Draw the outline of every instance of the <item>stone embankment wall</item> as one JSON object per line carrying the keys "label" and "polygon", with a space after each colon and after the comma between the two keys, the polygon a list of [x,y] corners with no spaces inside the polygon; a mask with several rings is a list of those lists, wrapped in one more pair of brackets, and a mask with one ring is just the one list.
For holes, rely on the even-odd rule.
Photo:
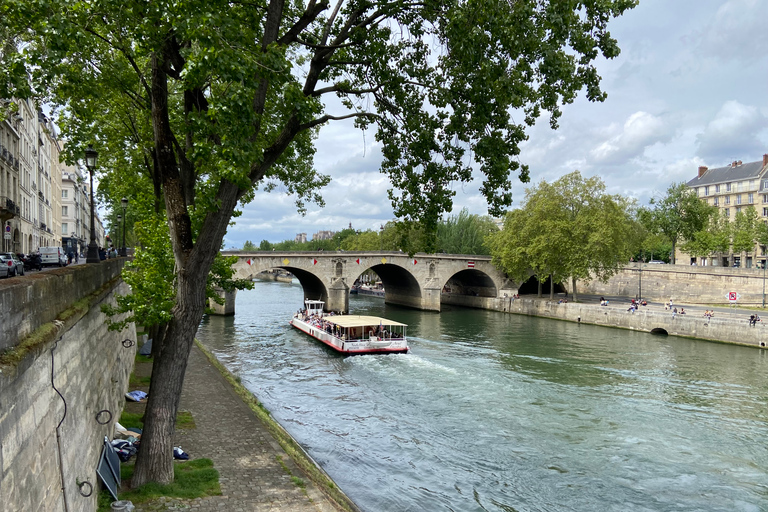
{"label": "stone embankment wall", "polygon": [[628,304],[603,306],[596,304],[570,302],[561,304],[547,299],[532,298],[515,299],[496,299],[493,309],[518,314],[541,317],[649,332],[655,331],[668,334],[757,347],[765,347],[768,342],[768,322],[762,322],[750,327],[747,315],[739,316],[726,314],[718,315],[708,320],[701,313],[681,315],[673,315],[671,311],[660,309],[641,308],[634,313],[628,312]]}
{"label": "stone embankment wall", "polygon": [[98,265],[81,265],[4,280],[0,284],[0,344],[4,364],[0,365],[0,509],[4,512],[36,510],[47,511],[96,511],[99,485],[96,469],[105,435],[111,438],[114,424],[122,409],[129,376],[133,367],[136,345],[122,344],[125,339],[136,341],[136,334],[133,326],[122,332],[108,332],[105,315],[99,310],[102,303],[114,303],[114,293],[126,294],[128,289],[119,276],[125,260],[107,260]]}
{"label": "stone embankment wall", "polygon": [[646,300],[665,301],[672,299],[677,302],[703,304],[728,304],[727,293],[736,292],[739,296],[738,305],[761,305],[766,283],[764,279],[767,275],[760,269],[747,269],[720,267],[705,267],[681,265],[629,264],[623,270],[604,283],[596,280],[577,283],[577,293],[614,296],[636,297],[641,294]]}

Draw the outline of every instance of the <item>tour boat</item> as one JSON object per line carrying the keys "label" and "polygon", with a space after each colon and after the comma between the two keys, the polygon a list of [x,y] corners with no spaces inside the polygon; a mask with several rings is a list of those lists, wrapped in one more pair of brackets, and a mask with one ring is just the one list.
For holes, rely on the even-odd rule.
{"label": "tour boat", "polygon": [[296,313],[290,321],[291,325],[322,342],[338,352],[349,355],[358,354],[385,353],[404,353],[408,351],[406,335],[406,324],[375,316],[345,315],[324,314],[323,310],[324,302],[317,300],[305,300],[305,310]]}

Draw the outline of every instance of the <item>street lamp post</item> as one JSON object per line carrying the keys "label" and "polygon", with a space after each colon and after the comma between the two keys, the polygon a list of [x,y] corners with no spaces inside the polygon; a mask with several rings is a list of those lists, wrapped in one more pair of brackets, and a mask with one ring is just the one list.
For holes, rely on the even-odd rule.
{"label": "street lamp post", "polygon": [[86,166],[89,172],[90,180],[90,240],[87,254],[86,263],[100,263],[100,260],[98,248],[95,237],[94,208],[93,177],[93,173],[95,169],[98,155],[97,151],[93,149],[92,145],[89,145],[85,152],[85,158]]}
{"label": "street lamp post", "polygon": [[123,197],[121,201],[123,212],[122,219],[123,223],[122,244],[120,251],[120,257],[127,257],[127,251],[125,241],[125,232],[126,214],[126,210],[129,202],[127,198]]}
{"label": "street lamp post", "polygon": [[762,302],[762,307],[764,310],[765,306],[765,294],[766,274],[766,263],[768,263],[768,257],[763,260],[763,271],[764,269],[763,276],[763,281]]}

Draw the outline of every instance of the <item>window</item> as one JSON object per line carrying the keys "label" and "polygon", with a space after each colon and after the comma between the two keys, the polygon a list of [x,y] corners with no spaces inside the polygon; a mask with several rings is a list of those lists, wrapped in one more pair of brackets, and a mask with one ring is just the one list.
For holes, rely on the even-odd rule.
{"label": "window", "polygon": [[766,179],[762,181],[762,189],[768,189],[768,179]]}
{"label": "window", "polygon": [[62,190],[62,198],[68,198],[68,191],[69,190],[66,189]]}
{"label": "window", "polygon": [[62,206],[62,215],[63,217],[67,217],[68,215],[68,206]]}
{"label": "window", "polygon": [[736,203],[737,205],[741,205],[742,203],[742,196],[743,195],[740,194],[736,195]]}
{"label": "window", "polygon": [[726,191],[729,192],[731,191],[731,183],[727,183],[726,186]]}
{"label": "window", "polygon": [[730,210],[729,208],[725,208],[724,211],[726,217],[729,218],[730,218]]}
{"label": "window", "polygon": [[718,202],[719,198],[718,197],[714,197],[713,201],[713,205],[716,206],[720,205],[719,204],[719,200]]}
{"label": "window", "polygon": [[768,194],[765,194],[761,197],[763,197],[763,203],[766,204],[768,203]]}
{"label": "window", "polygon": [[68,223],[62,223],[62,234],[66,236],[68,233]]}
{"label": "window", "polygon": [[753,193],[749,193],[748,196],[748,204],[754,204],[754,195]]}
{"label": "window", "polygon": [[724,203],[725,205],[729,205],[730,203],[730,196],[726,196],[724,199]]}
{"label": "window", "polygon": [[762,216],[764,217],[768,217],[768,208],[763,208],[763,212]]}
{"label": "window", "polygon": [[749,188],[750,190],[754,188],[755,186],[755,180],[753,179],[749,181]]}
{"label": "window", "polygon": [[736,214],[740,213],[742,210],[743,209],[739,206],[737,206],[736,209]]}
{"label": "window", "polygon": [[704,189],[704,196],[708,196],[709,194],[709,186],[705,186]]}
{"label": "window", "polygon": [[715,185],[715,193],[719,193],[720,191],[720,185],[718,184],[719,185]]}

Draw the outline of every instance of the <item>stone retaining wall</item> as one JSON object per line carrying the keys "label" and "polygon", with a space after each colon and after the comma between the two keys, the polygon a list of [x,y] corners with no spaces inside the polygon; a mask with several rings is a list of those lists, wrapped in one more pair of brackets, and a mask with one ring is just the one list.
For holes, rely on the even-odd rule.
{"label": "stone retaining wall", "polygon": [[577,283],[577,292],[596,295],[636,297],[640,294],[648,300],[666,301],[672,298],[675,302],[705,304],[728,304],[727,294],[734,291],[739,295],[738,304],[745,305],[761,305],[766,283],[763,269],[747,269],[720,267],[706,267],[679,265],[649,265],[629,264],[623,270],[604,283],[596,280]]}
{"label": "stone retaining wall", "polygon": [[[105,317],[100,310],[101,303],[114,303],[114,293],[127,293],[127,287],[118,276],[124,260],[111,260],[98,265],[83,265],[6,280],[0,287],[0,303],[15,305],[10,309],[3,307],[1,346],[15,345],[19,340],[36,340],[17,364],[0,366],[0,511],[7,512],[35,510],[46,511],[96,511],[99,486],[96,470],[104,437],[112,435],[113,426],[121,411],[136,350],[135,344],[126,348],[123,339],[137,340],[134,326],[120,333],[108,331]],[[7,325],[9,316],[21,327],[14,333]]]}
{"label": "stone retaining wall", "polygon": [[746,314],[743,319],[731,317],[715,317],[708,320],[700,314],[673,315],[670,311],[641,308],[634,313],[628,312],[626,305],[618,306],[600,306],[596,304],[590,304],[570,302],[561,304],[547,299],[515,299],[496,299],[493,309],[518,314],[541,317],[649,332],[656,330],[660,330],[668,334],[757,347],[765,347],[768,342],[768,322],[761,322],[752,328],[749,324]]}

